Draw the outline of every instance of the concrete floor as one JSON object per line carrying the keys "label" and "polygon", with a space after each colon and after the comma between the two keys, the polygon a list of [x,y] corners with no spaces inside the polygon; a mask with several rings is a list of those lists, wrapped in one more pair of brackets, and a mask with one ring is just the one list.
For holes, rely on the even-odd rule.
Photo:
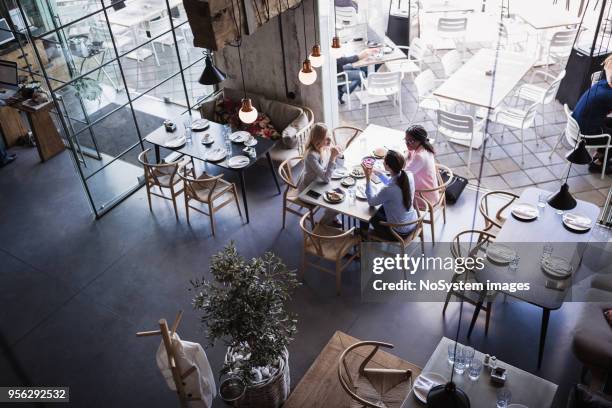
{"label": "concrete floor", "polygon": [[[266,167],[255,167],[247,173],[251,223],[245,226],[231,206],[219,212],[216,238],[212,238],[206,217],[193,217],[191,227],[186,223],[183,210],[177,223],[170,203],[154,199],[154,213],[149,212],[143,188],[97,222],[93,219],[68,151],[41,165],[34,149],[13,149],[19,156],[15,163],[0,170],[0,319],[0,385],[69,385],[73,407],[176,407],[175,395],[167,389],[153,359],[160,340],[135,337],[137,331],[154,329],[160,317],[172,320],[178,309],[186,312],[179,331],[183,338],[206,343],[197,314],[191,310],[190,279],[208,275],[209,257],[232,239],[245,257],[257,256],[270,249],[281,256],[291,268],[299,266],[302,240],[296,217],[290,217],[286,230],[281,230],[281,201]],[[291,386],[295,386],[336,329],[360,338],[393,342],[396,355],[423,367],[442,336],[454,336],[459,304],[451,305],[444,319],[439,303],[361,303],[357,266],[344,274],[342,297],[335,296],[333,278],[313,270],[306,271],[306,282],[296,291],[290,308],[299,314],[298,332],[290,348]],[[564,407],[570,386],[579,379],[580,366],[569,348],[579,304],[567,304],[552,314],[543,369],[535,369],[541,310],[526,304],[510,302],[496,305],[489,334],[485,337],[482,317],[471,339],[472,346],[560,385],[554,407]],[[444,241],[471,224],[475,192],[467,190],[456,205],[449,207],[449,221],[437,234]],[[224,347],[220,345],[206,349],[215,373],[221,369]],[[466,305],[465,326],[473,309]]]}

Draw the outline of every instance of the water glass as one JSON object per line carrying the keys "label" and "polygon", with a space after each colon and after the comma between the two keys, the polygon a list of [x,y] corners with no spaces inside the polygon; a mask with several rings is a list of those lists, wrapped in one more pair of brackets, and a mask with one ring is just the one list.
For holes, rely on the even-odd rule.
{"label": "water glass", "polygon": [[473,347],[467,346],[463,348],[463,354],[465,358],[465,359],[466,366],[469,366],[472,361],[473,360],[475,355],[475,351]]}
{"label": "water glass", "polygon": [[348,194],[349,202],[350,204],[354,204],[356,200],[356,195],[355,186],[351,186],[353,187],[349,187],[347,192]]}
{"label": "water glass", "polygon": [[192,119],[190,115],[183,116],[184,133],[187,144],[192,142],[192,133],[191,129]]}
{"label": "water glass", "polygon": [[496,407],[499,408],[507,408],[511,400],[511,394],[509,390],[503,389],[497,392],[497,403]]}
{"label": "water glass", "polygon": [[454,357],[454,370],[457,375],[463,375],[466,369],[467,364],[466,362],[465,349],[458,349]]}
{"label": "water glass", "polygon": [[360,149],[363,155],[367,154],[366,150],[367,148],[367,142],[364,136],[359,138],[359,143]]}
{"label": "water glass", "polygon": [[545,209],[547,202],[547,194],[543,193],[540,193],[538,197],[538,207],[542,209]]}
{"label": "water glass", "polygon": [[546,243],[543,248],[541,261],[542,260],[543,261],[546,259],[551,257],[553,252],[553,248],[552,244],[548,243]]}
{"label": "water glass", "polygon": [[468,370],[468,375],[469,379],[473,381],[477,381],[479,378],[481,374],[483,368],[483,364],[481,360],[475,359],[474,359],[470,362]]}
{"label": "water glass", "polygon": [[230,156],[232,155],[232,144],[230,140],[228,139],[226,139],[225,142],[225,146],[227,155]]}
{"label": "water glass", "polygon": [[[453,364],[455,360],[455,344],[453,343],[448,345],[448,361],[450,365],[454,365]],[[456,352],[459,354],[461,350],[461,346],[457,344],[456,348]]]}
{"label": "water glass", "polygon": [[521,258],[517,255],[516,254],[510,262],[508,268],[509,272],[515,273],[518,269],[520,259]]}

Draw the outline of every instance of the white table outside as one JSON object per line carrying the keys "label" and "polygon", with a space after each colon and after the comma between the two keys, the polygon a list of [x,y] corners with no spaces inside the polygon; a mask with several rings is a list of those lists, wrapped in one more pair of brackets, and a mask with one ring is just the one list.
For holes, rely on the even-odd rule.
{"label": "white table outside", "polygon": [[[470,105],[473,113],[477,107],[491,109],[496,109],[518,84],[524,76],[531,68],[535,60],[534,56],[527,56],[523,54],[505,51],[498,51],[490,49],[481,49],[440,86],[434,91],[434,95],[439,97],[453,100]],[[472,145],[476,150],[481,146],[483,139],[476,136]],[[496,71],[489,75],[487,73],[494,70]],[[466,144],[463,140],[460,144]]]}
{"label": "white table outside", "polygon": [[[401,131],[371,124],[364,131],[359,137],[354,140],[344,153],[344,161],[343,166],[350,171],[353,167],[361,164],[363,157],[371,155],[374,149],[378,147],[385,147],[403,152],[407,151],[404,142],[404,133]],[[323,199],[323,194],[330,189],[340,188],[346,191],[346,188],[340,185],[340,180],[333,180],[328,184],[317,181],[315,181],[308,186],[299,196],[300,200],[312,204],[341,213],[353,218],[368,222],[374,214],[378,207],[370,207],[366,200],[357,198],[354,203],[350,203],[347,196],[341,203],[335,204],[329,203]],[[321,194],[321,198],[315,199],[307,194],[311,189]],[[365,178],[357,179],[357,185],[365,183]]]}

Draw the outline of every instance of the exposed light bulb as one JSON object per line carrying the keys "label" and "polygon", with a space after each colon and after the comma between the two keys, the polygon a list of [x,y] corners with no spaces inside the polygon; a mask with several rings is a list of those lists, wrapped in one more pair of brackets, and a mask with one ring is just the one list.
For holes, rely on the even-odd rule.
{"label": "exposed light bulb", "polygon": [[251,100],[247,98],[248,99],[242,99],[242,105],[239,111],[239,117],[242,122],[248,124],[252,123],[256,120],[258,116],[258,112],[252,105]]}
{"label": "exposed light bulb", "polygon": [[321,53],[321,50],[319,44],[315,44],[312,48],[312,52],[308,59],[312,62],[311,63],[312,67],[317,67],[315,68],[321,67],[324,63],[324,57]]}
{"label": "exposed light bulb", "polygon": [[332,57],[336,59],[342,57],[343,53],[343,52],[341,44],[339,37],[335,36],[334,36],[332,40],[332,44],[330,49],[330,53]]}
{"label": "exposed light bulb", "polygon": [[317,79],[317,75],[316,71],[312,67],[311,62],[308,58],[303,62],[303,66],[298,75],[300,82],[305,85],[310,85],[314,83]]}

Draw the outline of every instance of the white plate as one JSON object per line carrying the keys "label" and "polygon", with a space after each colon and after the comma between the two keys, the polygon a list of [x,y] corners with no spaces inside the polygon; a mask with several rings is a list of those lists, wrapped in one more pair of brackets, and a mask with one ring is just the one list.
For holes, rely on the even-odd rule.
{"label": "white plate", "polygon": [[353,168],[349,175],[355,178],[361,178],[365,177],[365,173],[363,172],[363,168],[360,166],[355,166],[357,167]]}
{"label": "white plate", "polygon": [[332,179],[340,179],[346,177],[348,174],[348,172],[346,168],[342,167],[337,167],[333,172],[331,176]]}
{"label": "white plate", "polygon": [[207,145],[213,144],[215,142],[215,138],[211,136],[213,135],[208,134],[209,136],[207,137],[203,136],[201,142],[202,144]]}
{"label": "white plate", "polygon": [[355,194],[357,198],[366,200],[367,198],[367,197],[365,193],[366,186],[364,185],[357,185],[356,189],[355,190]]}
{"label": "white plate", "polygon": [[555,278],[559,279],[563,279],[569,277],[572,273],[573,269],[570,263],[565,259],[560,257],[553,256],[544,259],[541,263],[541,267],[544,272],[548,275]]}
{"label": "white plate", "polygon": [[332,204],[337,204],[342,202],[346,196],[347,195],[343,194],[341,199],[337,201],[331,200],[327,197],[327,192],[325,192],[324,191],[323,196],[324,201],[325,201]]}
{"label": "white plate", "polygon": [[200,131],[205,129],[209,127],[210,122],[206,119],[198,119],[194,121],[193,121],[191,125],[191,129],[194,131]]}
{"label": "white plate", "polygon": [[177,148],[182,146],[186,143],[186,139],[185,136],[179,136],[178,138],[172,139],[165,142],[164,145],[166,147],[173,148]]}
{"label": "white plate", "polygon": [[341,179],[341,184],[346,187],[350,187],[355,185],[356,183],[356,181],[353,177],[349,176],[348,176]]}
{"label": "white plate", "polygon": [[241,168],[245,167],[250,163],[250,159],[247,157],[242,155],[238,155],[238,156],[231,157],[228,162],[228,165],[232,168]]}
{"label": "white plate", "polygon": [[[430,389],[438,385],[444,384],[448,381],[445,377],[436,373],[431,372],[427,373],[423,373],[415,379],[412,390],[416,398],[421,402],[426,403],[428,393]],[[419,383],[421,377],[426,378],[432,382],[431,386],[427,385],[427,393],[420,389],[416,387],[418,381]]]}
{"label": "white plate", "polygon": [[250,138],[250,133],[246,131],[239,131],[232,133],[230,136],[230,140],[233,142],[237,143],[241,143]]}
{"label": "white plate", "polygon": [[257,145],[258,142],[256,138],[252,137],[254,138],[248,139],[244,142],[245,146],[249,147],[253,147],[253,146]]}
{"label": "white plate", "polygon": [[223,160],[227,155],[227,153],[225,149],[217,148],[218,149],[214,149],[207,153],[206,158],[207,162],[208,161],[214,162]]}
{"label": "white plate", "polygon": [[537,207],[531,204],[525,203],[518,203],[512,208],[511,213],[517,218],[521,220],[529,221],[533,220],[537,218],[539,214]]}
{"label": "white plate", "polygon": [[492,244],[487,247],[486,255],[488,259],[497,264],[505,265],[509,264],[516,255],[516,251],[510,247],[500,244]]}
{"label": "white plate", "polygon": [[579,214],[571,213],[563,213],[563,223],[569,228],[573,230],[580,231],[588,231],[592,226],[592,220],[589,218]]}

